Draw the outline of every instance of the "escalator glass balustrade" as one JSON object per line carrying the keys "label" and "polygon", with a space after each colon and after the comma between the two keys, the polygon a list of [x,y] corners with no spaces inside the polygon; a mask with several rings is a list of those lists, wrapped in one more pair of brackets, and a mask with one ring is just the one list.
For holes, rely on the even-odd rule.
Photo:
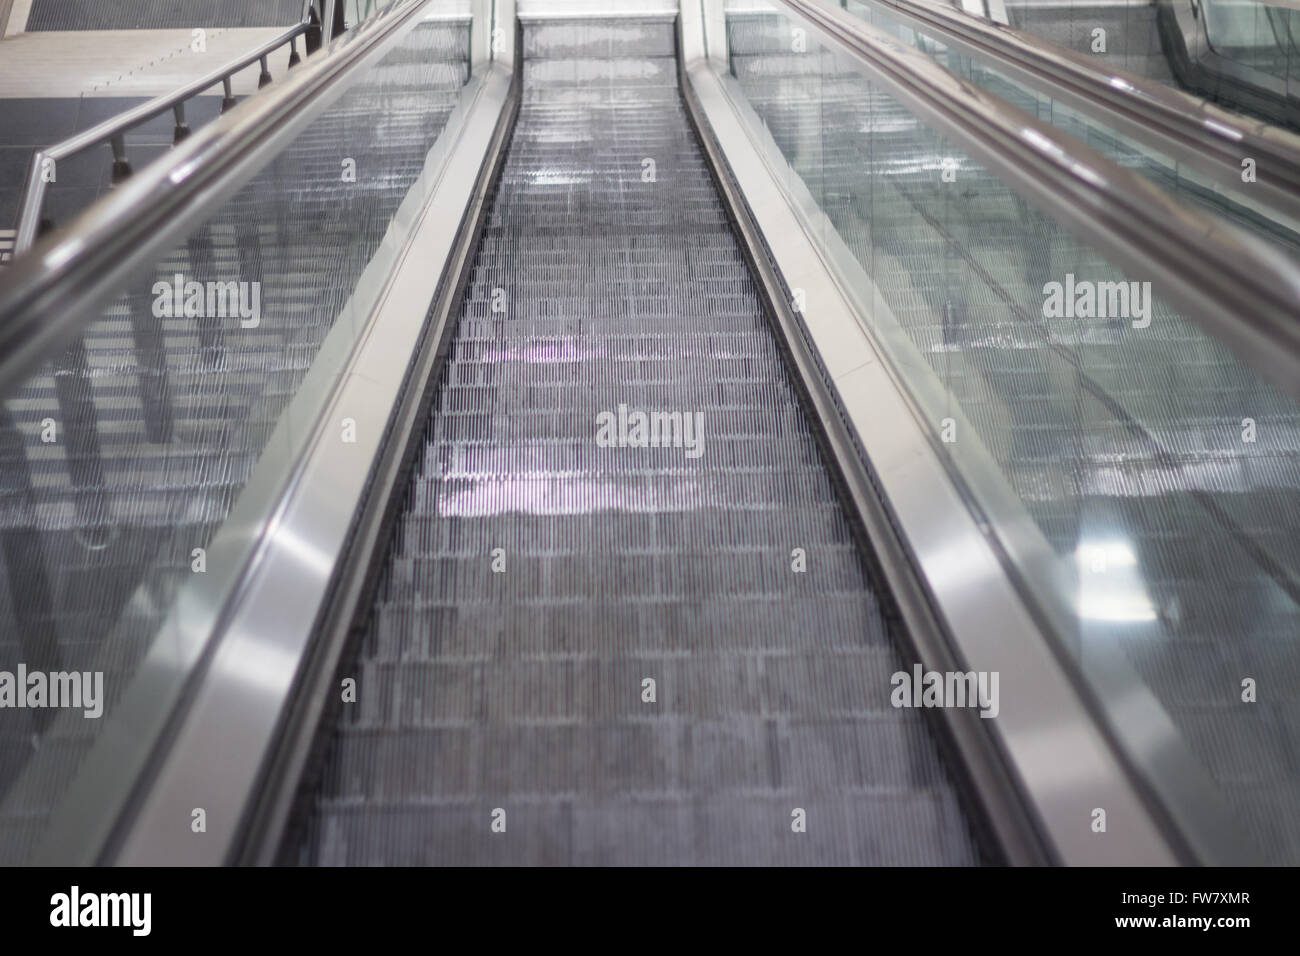
{"label": "escalator glass balustrade", "polygon": [[[1164,301],[1158,288],[1031,205],[976,160],[813,39],[791,44],[795,22],[774,7],[761,13],[750,4],[727,15],[731,73],[753,109],[754,136],[765,142],[803,203],[820,215],[809,220],[860,305],[861,316],[912,393],[940,449],[1011,555],[1053,555],[1051,562],[1021,562],[1017,570],[1056,622],[1057,636],[1110,714],[1116,732],[1136,747],[1163,720],[1169,738],[1182,741],[1266,859],[1280,864],[1300,859],[1300,767],[1293,759],[1300,736],[1300,704],[1290,690],[1300,677],[1300,407]],[[1159,720],[1130,721],[1138,697]]]}

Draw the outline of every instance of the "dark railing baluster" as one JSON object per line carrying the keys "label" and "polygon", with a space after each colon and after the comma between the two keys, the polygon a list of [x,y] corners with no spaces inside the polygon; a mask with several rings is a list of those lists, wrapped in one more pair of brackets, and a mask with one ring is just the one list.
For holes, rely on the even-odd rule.
{"label": "dark railing baluster", "polygon": [[84,542],[97,547],[107,536],[96,529],[97,523],[107,517],[102,499],[104,488],[102,458],[98,434],[98,411],[91,396],[91,375],[84,337],[79,335],[54,364],[54,383],[59,415],[57,427],[64,437],[67,466],[74,487],[89,493],[75,497],[78,522],[88,529]]}
{"label": "dark railing baluster", "polygon": [[186,121],[185,114],[185,105],[183,101],[175,104],[173,108],[174,122],[174,126],[173,145],[177,145],[185,140],[189,136],[191,131]]}
{"label": "dark railing baluster", "polygon": [[116,185],[130,177],[132,169],[127,157],[124,135],[115,135],[110,141],[113,158],[111,177],[111,184]]}
{"label": "dark railing baluster", "polygon": [[223,86],[223,98],[220,112],[224,113],[235,107],[238,101],[233,94],[231,77],[227,76],[222,80]]}
{"label": "dark railing baluster", "polygon": [[310,4],[304,4],[310,15],[281,35],[170,94],[152,99],[90,129],[80,132],[53,146],[35,153],[21,200],[15,246],[15,255],[25,254],[39,234],[43,222],[42,213],[48,181],[45,176],[49,163],[60,162],[108,142],[113,150],[112,183],[119,183],[131,175],[131,167],[126,153],[125,134],[170,110],[175,118],[173,145],[178,145],[190,136],[191,130],[185,118],[185,103],[220,84],[224,93],[220,111],[224,113],[237,106],[232,77],[255,63],[260,63],[259,89],[270,83],[269,56],[287,46],[290,50],[289,65],[294,66],[302,61],[296,43],[313,24],[316,31],[315,47],[307,40],[308,53],[321,45],[320,16]]}

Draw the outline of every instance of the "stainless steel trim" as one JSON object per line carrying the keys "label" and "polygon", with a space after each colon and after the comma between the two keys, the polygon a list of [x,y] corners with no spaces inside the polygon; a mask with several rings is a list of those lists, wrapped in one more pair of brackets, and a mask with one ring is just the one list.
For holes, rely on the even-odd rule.
{"label": "stainless steel trim", "polygon": [[516,11],[516,0],[470,0],[473,26],[471,37],[471,62],[474,67],[493,61],[510,67],[517,56],[515,30],[519,18]]}
{"label": "stainless steel trim", "polygon": [[42,174],[47,161],[57,162],[96,146],[108,143],[131,129],[184,103],[190,99],[219,84],[305,33],[308,23],[301,22],[280,35],[204,76],[173,91],[126,110],[88,130],[78,133],[59,143],[36,152],[30,164],[17,224],[16,253],[26,252],[36,240],[44,198],[46,183]]}
{"label": "stainless steel trim", "polygon": [[492,56],[492,38],[495,25],[491,23],[493,0],[471,0],[471,9],[474,23],[487,24],[487,29],[471,32],[470,45],[470,51],[471,69],[476,69],[482,64],[489,62]]}
{"label": "stainless steel trim", "polygon": [[[906,623],[906,638],[915,657],[931,669],[942,671],[966,670],[956,654],[902,538],[865,465],[855,434],[840,414],[834,393],[820,370],[826,364],[804,336],[779,265],[766,252],[773,244],[764,237],[749,200],[770,200],[768,193],[742,194],[728,155],[741,167],[756,170],[748,144],[731,139],[726,146],[718,138],[697,93],[695,80],[682,68],[681,86],[687,109],[712,168],[716,182],[738,232],[751,267],[770,308],[779,340],[783,342],[837,466],[863,529],[861,545],[877,555],[892,598]],[[1053,861],[1052,851],[992,738],[973,713],[949,709],[938,716],[966,787],[976,795],[977,816],[1000,853],[1000,861],[1016,865],[1040,865]],[[683,64],[703,61],[705,54],[698,50],[698,25],[684,6],[679,31]],[[823,289],[830,290],[829,276],[819,277],[814,269],[789,261],[784,264],[802,280],[825,281]],[[835,304],[819,291],[813,291],[812,304],[825,318]],[[850,335],[849,361],[858,361],[859,336]],[[766,210],[769,226],[779,219],[779,210]],[[819,344],[838,353],[838,343],[831,344],[824,335]],[[758,127],[744,122],[752,134]],[[724,88],[731,77],[720,78]]]}
{"label": "stainless steel trim", "polygon": [[136,173],[59,232],[16,259],[0,278],[0,395],[27,378],[42,360],[97,318],[104,301],[192,231],[194,223],[239,188],[341,94],[357,76],[355,69],[383,55],[419,22],[420,15],[438,0],[406,0],[387,9],[356,29],[349,41],[326,55],[308,58],[279,84],[246,101],[186,139],[165,157]]}
{"label": "stainless steel trim", "polygon": [[493,35],[496,39],[493,57],[499,63],[514,68],[521,53],[515,32],[518,28],[517,0],[494,0],[492,24]]}
{"label": "stainless steel trim", "polygon": [[27,31],[32,0],[12,0],[12,6],[7,15],[7,22],[0,25],[4,29],[0,32],[0,36],[7,37],[17,36]]}
{"label": "stainless steel trim", "polygon": [[[790,309],[777,309],[781,326],[863,518],[878,544],[896,536],[872,512],[873,485],[902,531],[898,545],[923,576],[933,611],[946,625],[952,647],[926,637],[926,609],[902,602],[909,625],[919,624],[920,654],[955,659],[963,670],[999,671],[1004,702],[1001,713],[982,727],[961,726],[961,715],[946,714],[967,758],[975,747],[973,778],[984,785],[994,782],[1004,814],[991,819],[1014,863],[1035,859],[1033,840],[1016,830],[1016,801],[1023,800],[1056,862],[1087,865],[1170,865],[1182,858],[1114,751],[1067,672],[1040,633],[1040,627],[929,440],[929,432],[859,322],[857,315],[730,101],[724,81],[705,59],[685,64],[685,72],[702,121],[713,136],[787,287],[814,290],[802,315],[809,342],[806,350]],[[982,733],[991,734],[1015,775],[1010,793],[978,750]],[[915,588],[907,568],[887,560],[886,572],[903,596]],[[1094,834],[1089,825],[1094,807],[1107,809],[1108,831]],[[819,356],[826,378],[815,367],[813,356]],[[835,394],[848,419],[840,419]]]}
{"label": "stainless steel trim", "polygon": [[[508,100],[502,109],[458,229],[407,378],[408,384],[397,399],[388,438],[375,466],[349,540],[336,565],[334,586],[326,597],[321,622],[299,669],[299,676],[284,707],[283,730],[270,748],[264,780],[245,813],[248,821],[231,861],[269,866],[275,863],[299,794],[299,785],[312,757],[322,720],[328,721],[339,703],[332,699],[338,667],[356,633],[357,610],[364,608],[377,581],[371,572],[388,539],[412,455],[417,454],[434,397],[440,359],[455,322],[475,256],[493,186],[503,162],[521,99],[521,71],[515,70]],[[457,196],[449,186],[446,191],[452,214]],[[440,237],[426,235],[427,244]],[[403,304],[384,303],[395,310]],[[472,168],[472,155],[465,168]]]}
{"label": "stainless steel trim", "polygon": [[845,53],[854,67],[998,174],[1017,191],[1091,241],[1114,262],[1124,263],[1127,272],[1150,280],[1163,298],[1226,344],[1268,380],[1293,397],[1300,398],[1300,324],[1294,320],[1300,308],[1300,266],[1258,238],[1183,205],[1146,179],[1117,165],[1084,144],[948,72],[919,50],[902,44],[858,18],[816,0],[772,0],[802,18],[828,45]]}
{"label": "stainless steel trim", "polygon": [[[475,194],[474,184],[500,138],[495,135],[514,95],[510,70],[498,65],[487,70],[450,148],[429,174],[436,187],[421,209],[409,211],[417,220],[382,298],[369,317],[326,410],[318,414],[311,446],[282,495],[217,635],[211,659],[178,726],[174,726],[147,793],[123,833],[112,861],[119,864],[214,865],[230,861],[250,804],[257,797],[266,759],[279,735],[292,690],[311,646],[319,616],[332,596],[339,567],[377,461],[388,439],[390,422],[409,384],[405,376],[393,374],[393,356],[413,356],[424,338],[429,308],[445,272],[429,263],[451,263],[466,230],[446,228],[448,222],[463,223]],[[190,813],[197,806],[207,811],[207,833],[190,833]],[[356,444],[341,442],[339,424],[346,417],[356,421]],[[401,212],[394,222],[404,233],[409,227]],[[437,342],[441,329],[426,332]],[[437,318],[445,323],[449,309]]]}
{"label": "stainless steel trim", "polygon": [[[1029,86],[1049,92],[1071,106],[1112,123],[1118,130],[1200,171],[1217,184],[1235,193],[1264,193],[1260,198],[1300,223],[1300,136],[1280,127],[1225,110],[1201,98],[1127,72],[1007,26],[982,19],[961,10],[929,0],[857,0],[864,5],[883,10],[909,26],[938,37],[964,51],[991,64]],[[1241,181],[1243,159],[1255,159],[1257,180],[1248,186]]]}
{"label": "stainless steel trim", "polygon": [[[721,2],[702,2],[697,4],[687,1],[682,4],[684,20],[686,8],[698,6],[703,23],[705,46],[709,56],[717,68],[725,71],[728,67],[730,56],[726,17],[728,8]],[[692,31],[681,31],[684,43],[692,35]]]}
{"label": "stainless steel trim", "polygon": [[717,4],[709,5],[683,0],[679,11],[677,35],[679,64],[689,61],[693,62],[708,55],[708,42],[713,29],[704,23],[704,17],[712,13],[716,20],[720,15]]}

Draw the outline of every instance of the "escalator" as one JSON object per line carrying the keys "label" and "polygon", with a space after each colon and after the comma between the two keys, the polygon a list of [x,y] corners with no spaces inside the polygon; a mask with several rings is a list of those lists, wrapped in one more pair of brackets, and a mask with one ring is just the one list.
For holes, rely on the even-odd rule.
{"label": "escalator", "polygon": [[[1040,290],[1068,275],[1124,282],[1132,274],[1031,208],[903,107],[825,53],[817,70],[780,41],[780,15],[766,19],[737,18],[730,37],[734,72],[780,152],[820,196],[835,231],[872,275],[909,345],[945,383],[1054,553],[1078,567],[1077,632],[1082,645],[1114,643],[1124,667],[1132,667],[1163,705],[1196,754],[1230,793],[1236,812],[1281,861],[1294,850],[1296,834],[1277,820],[1277,806],[1300,809],[1292,777],[1277,763],[1296,743],[1288,727],[1300,725],[1295,700],[1278,701],[1278,723],[1231,714],[1208,675],[1292,671],[1274,657],[1297,628],[1300,556],[1293,527],[1276,516],[1300,512],[1300,417],[1295,406],[1156,297],[1146,318],[1099,320],[1091,326],[1064,315],[1048,316]],[[1269,447],[1224,441],[1230,423],[1242,429],[1241,417],[1270,421]],[[935,190],[933,162],[939,156],[953,157],[953,190]],[[1202,554],[1193,527],[1215,540],[1217,555]],[[1142,566],[1142,575],[1117,574],[1117,566]],[[1299,247],[1289,232],[1283,241],[1293,255]]]}
{"label": "escalator", "polygon": [[[764,310],[680,101],[671,21],[643,24],[559,23],[526,30],[522,106],[432,410],[355,662],[345,669],[369,692],[322,732],[328,755],[286,859],[301,864],[970,864],[981,858],[966,813],[919,712],[892,709],[881,690],[903,663],[904,635],[887,591],[874,579],[764,316]],[[672,414],[687,430],[649,448],[592,445],[593,421],[619,411]],[[504,810],[506,839],[479,823],[485,807]],[[804,841],[790,831],[796,805],[816,821]],[[793,550],[807,554],[815,573],[792,572]]]}
{"label": "escalator", "polygon": [[1160,38],[1177,81],[1184,87],[1232,109],[1254,114],[1294,130],[1300,127],[1300,12],[1285,4],[1248,3],[1212,0],[1184,3],[1162,0],[1158,6],[1158,26]]}
{"label": "escalator", "polygon": [[[72,708],[0,710],[0,863],[343,865],[878,865],[1275,863],[1299,860],[1300,714],[1285,687],[1300,664],[1290,640],[1300,619],[1300,415],[1294,311],[1300,280],[1287,229],[1234,229],[1223,206],[1189,196],[1095,140],[1065,133],[1014,86],[999,96],[850,12],[799,0],[762,7],[709,0],[626,16],[520,15],[512,5],[398,0],[202,130],[19,257],[0,279],[0,667],[103,675],[103,721]],[[236,299],[216,314],[200,300],[215,287]]]}
{"label": "escalator", "polygon": [[1293,130],[1300,128],[1296,83],[1300,78],[1300,25],[1295,8],[1284,2],[1267,3],[1256,0],[1119,0],[1115,2],[1055,2],[1051,0],[980,0],[963,8],[1064,49],[1087,55],[1128,73],[1201,96],[1230,110],[1250,115]]}

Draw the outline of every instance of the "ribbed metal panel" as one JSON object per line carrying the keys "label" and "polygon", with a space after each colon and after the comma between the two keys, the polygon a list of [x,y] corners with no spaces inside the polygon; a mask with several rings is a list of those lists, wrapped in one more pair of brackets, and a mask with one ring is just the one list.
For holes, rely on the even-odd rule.
{"label": "ribbed metal panel", "polygon": [[[417,463],[357,658],[343,672],[356,678],[359,698],[322,732],[323,771],[304,791],[305,816],[291,832],[285,860],[321,864],[583,864],[972,863],[978,856],[962,810],[920,714],[889,706],[890,675],[901,667],[890,616],[866,576],[846,516],[794,391],[680,101],[669,25],[588,24],[528,31],[524,101]],[[704,415],[704,450],[598,446],[596,416],[619,407]],[[807,551],[807,573],[792,572],[794,548]],[[807,811],[807,833],[791,831],[796,807]],[[490,828],[497,808],[506,812],[504,834]],[[657,700],[642,700],[646,678],[655,680]]]}

